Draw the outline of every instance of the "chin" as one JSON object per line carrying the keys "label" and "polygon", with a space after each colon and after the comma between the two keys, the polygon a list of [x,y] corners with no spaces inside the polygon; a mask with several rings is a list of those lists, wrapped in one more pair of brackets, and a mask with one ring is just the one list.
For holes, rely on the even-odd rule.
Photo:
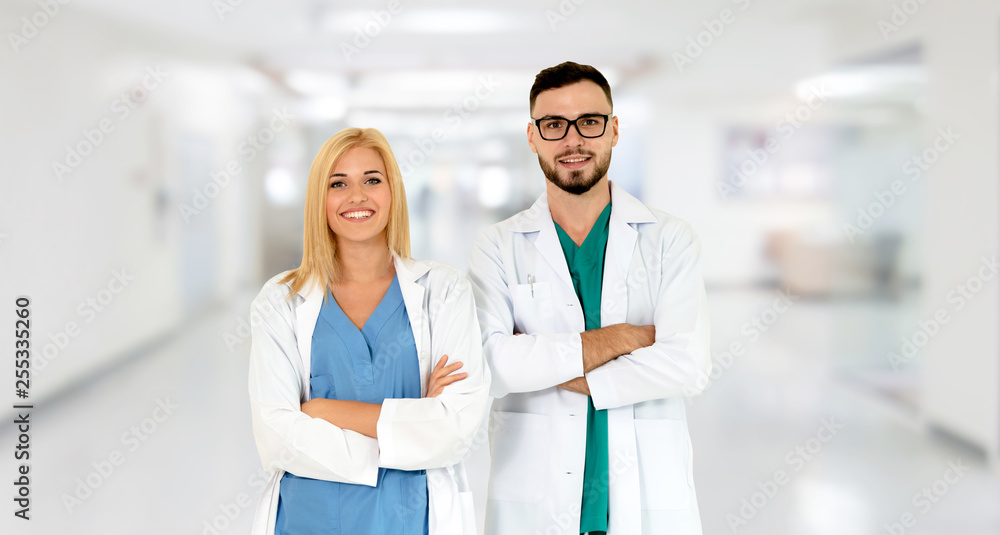
{"label": "chin", "polygon": [[606,159],[593,159],[593,165],[587,169],[571,170],[559,170],[557,161],[550,165],[539,156],[540,166],[547,180],[565,192],[575,195],[582,195],[588,192],[606,176],[610,163],[610,153]]}
{"label": "chin", "polygon": [[573,171],[567,176],[546,177],[555,185],[565,192],[576,195],[581,195],[590,191],[595,185],[599,183],[602,177],[595,173],[589,176],[585,175],[583,171]]}

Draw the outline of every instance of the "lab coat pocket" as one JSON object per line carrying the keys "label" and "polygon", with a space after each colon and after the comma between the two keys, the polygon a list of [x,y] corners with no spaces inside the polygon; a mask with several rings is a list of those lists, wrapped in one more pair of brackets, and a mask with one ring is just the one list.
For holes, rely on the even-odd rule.
{"label": "lab coat pocket", "polygon": [[310,377],[310,387],[311,395],[310,399],[317,398],[336,399],[336,390],[334,384],[334,379],[333,375],[327,374]]}
{"label": "lab coat pocket", "polygon": [[490,499],[518,502],[535,503],[540,502],[547,491],[549,479],[549,418],[544,415],[495,411],[490,416],[492,469],[488,488]]}
{"label": "lab coat pocket", "polygon": [[553,323],[554,306],[552,300],[552,292],[550,283],[537,281],[530,284],[518,284],[510,286],[515,323],[515,332],[526,334],[531,334],[550,331]]}
{"label": "lab coat pocket", "polygon": [[692,487],[689,483],[688,451],[686,433],[686,423],[682,420],[656,419],[635,419],[634,423],[635,427],[640,477],[641,503],[643,510],[668,510],[685,509],[690,507]]}

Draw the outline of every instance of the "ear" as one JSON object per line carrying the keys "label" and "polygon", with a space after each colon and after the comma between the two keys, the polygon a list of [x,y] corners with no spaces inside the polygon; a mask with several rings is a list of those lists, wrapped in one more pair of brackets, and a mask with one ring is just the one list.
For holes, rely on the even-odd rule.
{"label": "ear", "polygon": [[534,133],[533,124],[529,122],[527,126],[527,139],[530,149],[531,147],[532,152],[537,154],[538,152],[534,142]]}
{"label": "ear", "polygon": [[611,124],[613,136],[611,145],[612,147],[616,146],[619,136],[619,124],[617,115],[611,118]]}

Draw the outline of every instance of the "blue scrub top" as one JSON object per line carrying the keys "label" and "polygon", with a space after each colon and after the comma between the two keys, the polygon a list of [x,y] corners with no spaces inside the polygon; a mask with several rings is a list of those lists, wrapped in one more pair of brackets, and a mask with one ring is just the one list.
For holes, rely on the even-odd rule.
{"label": "blue scrub top", "polygon": [[[389,398],[419,398],[421,394],[420,373],[415,343],[397,278],[394,277],[385,295],[359,332],[329,292],[319,315],[312,339],[310,381],[313,397],[379,403]],[[428,531],[428,500],[425,470],[411,471],[379,468],[376,487],[299,477],[286,472],[280,483],[275,535],[349,534],[354,535],[426,535]]]}

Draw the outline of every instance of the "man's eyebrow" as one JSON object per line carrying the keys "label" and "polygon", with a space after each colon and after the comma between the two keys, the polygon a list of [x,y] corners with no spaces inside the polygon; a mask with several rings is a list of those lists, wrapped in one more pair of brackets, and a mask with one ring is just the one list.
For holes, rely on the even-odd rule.
{"label": "man's eyebrow", "polygon": [[[578,117],[593,116],[598,115],[596,116],[610,115],[598,112],[586,112],[579,115]],[[559,115],[545,115],[539,119],[556,118],[563,119],[567,119],[567,117]]]}

